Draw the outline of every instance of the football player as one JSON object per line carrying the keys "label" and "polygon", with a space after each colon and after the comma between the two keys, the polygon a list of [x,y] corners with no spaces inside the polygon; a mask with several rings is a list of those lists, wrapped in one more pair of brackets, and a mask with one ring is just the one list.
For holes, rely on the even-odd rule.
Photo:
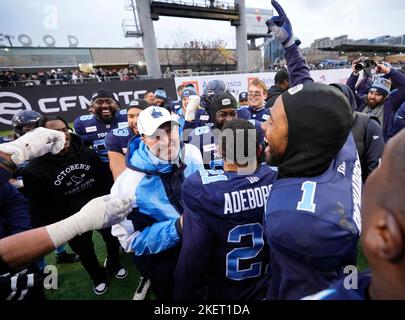
{"label": "football player", "polygon": [[277,173],[265,164],[258,165],[257,158],[262,150],[255,126],[247,120],[236,119],[225,122],[221,136],[221,151],[224,162],[224,170],[198,171],[186,179],[182,189],[182,196],[185,208],[183,216],[183,243],[175,274],[175,298],[180,299],[252,300],[264,298],[268,288],[269,276],[268,270],[269,258],[268,246],[264,239],[263,224],[264,208]]}

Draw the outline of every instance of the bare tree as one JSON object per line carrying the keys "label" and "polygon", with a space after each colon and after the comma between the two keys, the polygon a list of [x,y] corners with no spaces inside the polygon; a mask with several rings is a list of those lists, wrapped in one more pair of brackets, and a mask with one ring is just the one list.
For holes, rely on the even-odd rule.
{"label": "bare tree", "polygon": [[192,50],[193,56],[193,60],[196,64],[203,65],[221,64],[225,64],[229,58],[228,54],[228,50],[225,48],[226,44],[223,40],[213,40],[209,41],[197,40],[193,40],[189,42],[188,47]]}
{"label": "bare tree", "polygon": [[178,63],[185,67],[190,66],[198,66],[198,69],[205,69],[208,67],[215,65],[231,65],[235,64],[237,60],[234,53],[226,48],[226,43],[222,40],[193,40],[186,42],[179,42],[179,36],[173,47],[177,49],[176,52]]}

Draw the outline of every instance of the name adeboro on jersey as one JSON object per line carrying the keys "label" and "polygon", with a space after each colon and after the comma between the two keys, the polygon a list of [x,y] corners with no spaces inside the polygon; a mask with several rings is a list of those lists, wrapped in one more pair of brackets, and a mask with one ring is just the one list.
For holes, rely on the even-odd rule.
{"label": "name adeboro on jersey", "polygon": [[90,165],[84,164],[73,164],[75,165],[70,165],[70,166],[66,168],[61,172],[59,174],[54,182],[54,185],[59,186],[61,185],[64,178],[74,171],[76,170],[80,170],[89,171],[91,167]]}
{"label": "name adeboro on jersey", "polygon": [[272,185],[267,185],[269,186],[264,186],[236,191],[229,193],[224,193],[225,204],[224,207],[224,214],[230,214],[239,213],[243,211],[248,211],[253,209],[258,208],[264,207],[266,203],[270,193]]}

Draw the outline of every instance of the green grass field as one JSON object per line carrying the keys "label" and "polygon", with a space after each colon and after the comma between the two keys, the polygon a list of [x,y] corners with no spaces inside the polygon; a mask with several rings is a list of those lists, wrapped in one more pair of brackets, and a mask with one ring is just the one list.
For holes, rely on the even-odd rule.
{"label": "green grass field", "polygon": [[12,130],[8,130],[10,131],[0,131],[0,137],[9,136],[13,134],[15,132]]}
{"label": "green grass field", "polygon": [[[91,280],[79,262],[71,264],[63,264],[57,265],[58,269],[58,290],[46,290],[46,295],[49,300],[131,300],[139,280],[139,275],[132,262],[130,255],[125,253],[121,253],[121,261],[129,273],[127,279],[119,280],[114,277],[110,278],[108,290],[106,294],[98,296],[93,293]],[[99,233],[93,232],[93,239],[95,247],[100,263],[104,261],[106,254],[105,245]],[[358,260],[358,268],[361,271],[367,268],[367,263],[360,247],[359,249]],[[47,264],[55,265],[55,255],[52,253],[46,257]],[[151,289],[148,294],[147,299],[155,299]],[[68,250],[70,250],[67,245]]]}
{"label": "green grass field", "polygon": [[[122,252],[120,257],[123,265],[129,273],[126,279],[119,280],[112,276],[109,280],[108,290],[104,295],[98,296],[94,294],[91,280],[87,273],[82,266],[80,262],[69,264],[55,264],[55,253],[47,255],[46,260],[47,264],[56,265],[58,269],[58,290],[45,290],[47,299],[52,300],[131,300],[133,296],[134,292],[138,285],[139,275],[132,261],[130,254]],[[105,245],[101,236],[98,232],[93,232],[93,239],[95,249],[101,265],[106,257]],[[151,290],[148,294],[147,299],[155,299]],[[69,252],[72,252],[70,248],[66,246]]]}

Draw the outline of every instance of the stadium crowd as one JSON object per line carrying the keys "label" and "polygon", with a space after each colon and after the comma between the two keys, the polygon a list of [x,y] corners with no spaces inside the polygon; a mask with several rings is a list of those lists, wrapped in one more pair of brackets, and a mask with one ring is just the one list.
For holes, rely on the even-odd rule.
{"label": "stadium crowd", "polygon": [[[150,286],[158,300],[286,300],[305,299],[326,300],[405,299],[405,201],[401,191],[405,181],[404,157],[405,153],[405,74],[383,63],[367,67],[360,82],[359,61],[353,61],[353,70],[346,84],[327,85],[315,83],[299,50],[289,19],[281,6],[272,0],[278,15],[266,21],[266,25],[284,47],[288,70],[281,70],[276,74],[274,87],[269,88],[259,79],[252,80],[237,102],[222,80],[209,81],[201,97],[191,84],[177,87],[178,99],[173,102],[161,87],[125,107],[112,92],[102,88],[93,93],[88,114],[78,117],[71,128],[62,117],[46,117],[31,111],[21,111],[13,117],[15,137],[0,144],[0,272],[0,294],[4,299],[41,298],[41,272],[35,263],[36,259],[68,242],[92,280],[94,293],[102,296],[108,289],[108,277],[124,278],[136,269],[142,277],[133,299],[144,299]],[[345,280],[347,266],[355,266],[360,243],[368,260],[370,270],[358,274],[358,283],[349,286]],[[100,265],[90,236],[93,230],[101,231],[109,257]],[[134,270],[127,270],[120,265],[118,245],[133,258]]]}
{"label": "stadium crowd", "polygon": [[60,68],[43,71],[40,71],[32,73],[20,73],[12,68],[8,68],[7,70],[0,71],[0,87],[22,87],[40,85],[52,85],[75,84],[94,82],[122,81],[138,79],[138,71],[134,68],[123,68],[119,69],[113,68],[109,69],[108,68],[93,68],[91,72],[83,72],[76,69],[68,70],[63,70]]}

